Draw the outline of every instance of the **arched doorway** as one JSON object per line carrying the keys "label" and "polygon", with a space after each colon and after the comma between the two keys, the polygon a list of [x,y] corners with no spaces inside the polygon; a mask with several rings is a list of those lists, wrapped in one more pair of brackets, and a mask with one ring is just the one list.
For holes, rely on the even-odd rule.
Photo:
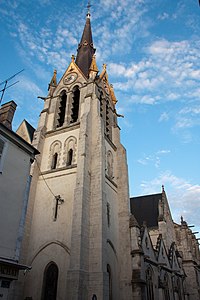
{"label": "arched doorway", "polygon": [[56,300],[57,290],[58,273],[58,269],[57,265],[53,262],[52,262],[48,264],[45,269],[43,279],[43,283],[42,296],[41,300]]}

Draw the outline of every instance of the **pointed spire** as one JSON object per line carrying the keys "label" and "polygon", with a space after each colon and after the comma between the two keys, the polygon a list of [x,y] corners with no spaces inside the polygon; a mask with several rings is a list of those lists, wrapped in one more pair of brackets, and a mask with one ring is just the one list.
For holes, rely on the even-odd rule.
{"label": "pointed spire", "polygon": [[90,6],[91,8],[90,1],[89,1],[87,6],[88,10],[86,18],[86,21],[82,36],[80,43],[78,47],[76,61],[75,61],[78,66],[86,77],[90,76],[89,75],[89,71],[92,61],[93,56],[95,52],[95,48],[93,47],[93,43],[91,27],[90,18]]}

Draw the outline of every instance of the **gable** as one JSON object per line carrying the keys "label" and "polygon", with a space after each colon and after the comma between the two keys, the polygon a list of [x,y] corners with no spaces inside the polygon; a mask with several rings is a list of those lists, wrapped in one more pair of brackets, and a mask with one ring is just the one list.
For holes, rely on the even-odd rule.
{"label": "gable", "polygon": [[31,144],[33,139],[33,137],[35,130],[26,120],[23,120],[22,122],[16,131],[16,133],[26,141]]}
{"label": "gable", "polygon": [[59,89],[65,88],[68,90],[71,86],[77,83],[81,83],[81,84],[87,80],[87,79],[79,68],[75,63],[73,59],[72,60],[72,61],[67,69],[63,75],[58,83],[57,87],[55,88],[54,95],[55,95],[61,90]]}
{"label": "gable", "polygon": [[169,255],[169,259],[171,266],[171,268],[174,270],[179,271],[181,270],[178,260],[178,255],[180,258],[180,255],[176,249],[176,247],[175,243],[172,243],[171,247],[170,248]]}
{"label": "gable", "polygon": [[144,253],[145,257],[146,256],[150,259],[154,261],[156,260],[155,254],[151,240],[150,236],[149,235],[148,229],[145,227],[144,226],[144,230],[142,234],[142,249]]}
{"label": "gable", "polygon": [[159,264],[167,266],[169,268],[170,268],[170,264],[169,261],[168,256],[164,242],[161,235],[159,235],[157,245],[157,260]]}

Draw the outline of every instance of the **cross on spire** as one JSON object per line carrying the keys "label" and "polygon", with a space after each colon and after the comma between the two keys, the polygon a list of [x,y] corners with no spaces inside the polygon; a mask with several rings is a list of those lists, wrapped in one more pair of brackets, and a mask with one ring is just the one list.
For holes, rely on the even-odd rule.
{"label": "cross on spire", "polygon": [[87,8],[88,9],[87,16],[88,17],[90,17],[90,9],[92,5],[91,4],[90,0],[88,0]]}

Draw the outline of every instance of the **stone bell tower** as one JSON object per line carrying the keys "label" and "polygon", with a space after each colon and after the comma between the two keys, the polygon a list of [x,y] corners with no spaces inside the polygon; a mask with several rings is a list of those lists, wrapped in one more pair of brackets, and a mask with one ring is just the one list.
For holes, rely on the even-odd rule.
{"label": "stone bell tower", "polygon": [[105,300],[131,299],[131,266],[128,204],[129,200],[126,152],[120,141],[120,130],[117,124],[116,100],[113,87],[109,82],[105,64],[103,70],[99,73],[95,59],[90,19],[90,13],[88,12],[85,25],[76,58],[73,56],[69,66],[57,84],[56,70],[49,85],[49,94],[44,100],[44,108],[41,113],[38,128],[35,133],[33,145],[40,151],[40,155],[33,167],[33,177],[29,203],[24,244],[24,261],[33,268],[25,277],[23,299],[45,300],[68,299],[86,300],[91,299]]}

